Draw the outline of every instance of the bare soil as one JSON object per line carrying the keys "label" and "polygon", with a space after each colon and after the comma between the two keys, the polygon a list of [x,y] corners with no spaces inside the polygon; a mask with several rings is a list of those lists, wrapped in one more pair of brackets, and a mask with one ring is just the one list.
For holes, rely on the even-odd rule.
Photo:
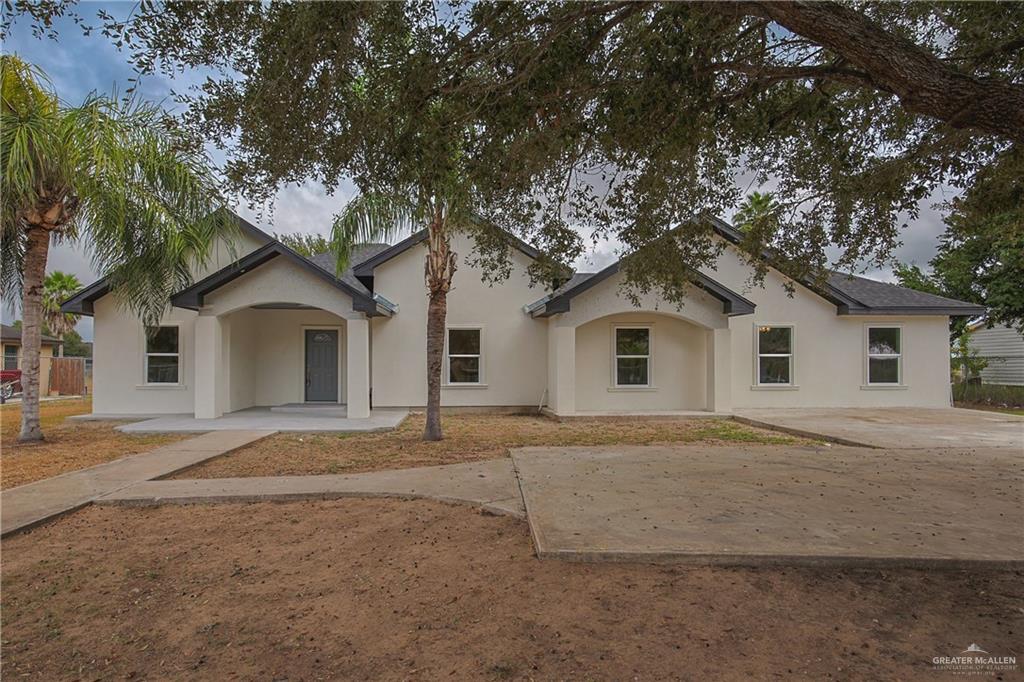
{"label": "bare soil", "polygon": [[724,420],[666,419],[662,420],[612,419],[576,420],[560,423],[546,417],[533,415],[446,415],[443,420],[444,441],[424,442],[422,436],[425,419],[424,414],[412,414],[395,431],[360,434],[278,434],[230,454],[182,472],[171,478],[207,478],[350,473],[471,462],[508,456],[509,448],[529,446],[696,444],[748,443],[781,445],[805,442],[793,437]]}
{"label": "bare soil", "polygon": [[1024,617],[1021,572],[851,571],[800,569],[701,569],[630,564],[575,564],[535,559],[524,522],[433,501],[350,500],[323,502],[131,509],[91,507],[3,543],[3,670],[5,679],[431,679],[923,679],[947,679],[930,668],[933,656],[956,655],[974,641],[997,655],[1019,654]]}
{"label": "bare soil", "polygon": [[17,439],[20,432],[21,408],[19,402],[0,406],[0,487],[6,489],[117,459],[129,455],[142,453],[163,445],[187,438],[190,434],[129,435],[116,431],[114,427],[124,422],[67,422],[66,417],[91,412],[91,399],[43,401],[40,406],[40,416],[45,439],[42,443],[20,444]]}

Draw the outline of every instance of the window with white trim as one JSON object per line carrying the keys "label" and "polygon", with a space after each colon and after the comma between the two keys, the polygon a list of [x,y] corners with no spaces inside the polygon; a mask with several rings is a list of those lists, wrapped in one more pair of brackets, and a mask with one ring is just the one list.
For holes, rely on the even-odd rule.
{"label": "window with white trim", "polygon": [[147,384],[180,384],[180,357],[179,326],[164,326],[152,327],[146,326],[145,331],[145,342],[146,346],[145,361],[145,379]]}
{"label": "window with white trim", "polygon": [[616,327],[614,331],[615,375],[615,387],[643,387],[650,386],[651,329],[647,327]]}
{"label": "window with white trim", "polygon": [[19,363],[19,347],[14,345],[3,345],[3,370],[17,370]]}
{"label": "window with white trim", "polygon": [[867,371],[868,385],[900,385],[902,376],[902,328],[893,326],[884,326],[880,327],[867,327]]}
{"label": "window with white trim", "polygon": [[448,328],[447,333],[447,375],[449,384],[482,384],[482,375],[481,328]]}
{"label": "window with white trim", "polygon": [[759,326],[757,337],[757,384],[766,386],[793,384],[793,328],[789,326]]}

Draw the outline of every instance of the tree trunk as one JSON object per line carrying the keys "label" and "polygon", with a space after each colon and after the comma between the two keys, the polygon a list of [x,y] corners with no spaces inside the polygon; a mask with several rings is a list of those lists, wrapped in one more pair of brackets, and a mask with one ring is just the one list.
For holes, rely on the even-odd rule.
{"label": "tree trunk", "polygon": [[27,241],[24,261],[22,315],[22,425],[19,441],[24,442],[39,441],[43,439],[40,421],[39,403],[40,395],[40,361],[43,287],[50,237],[49,230],[38,226],[27,229]]}
{"label": "tree trunk", "polygon": [[425,267],[425,278],[429,299],[427,321],[427,403],[426,424],[423,438],[427,441],[438,441],[442,439],[440,394],[442,381],[447,302],[447,296],[456,267],[455,254],[451,251],[447,225],[442,209],[438,206],[428,229],[428,252]]}
{"label": "tree trunk", "polygon": [[426,423],[423,439],[427,441],[438,441],[443,438],[440,415],[440,395],[443,366],[444,338],[446,322],[447,292],[430,293],[427,318],[427,406]]}

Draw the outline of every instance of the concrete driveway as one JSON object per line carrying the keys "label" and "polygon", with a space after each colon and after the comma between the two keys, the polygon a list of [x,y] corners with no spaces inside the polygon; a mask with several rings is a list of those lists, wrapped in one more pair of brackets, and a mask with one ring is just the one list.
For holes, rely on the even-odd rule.
{"label": "concrete driveway", "polygon": [[734,416],[741,422],[805,436],[820,437],[842,444],[889,448],[1008,447],[1024,454],[1024,417],[1001,413],[954,408],[935,409],[915,408],[788,408],[773,409],[739,409]]}
{"label": "concrete driveway", "polygon": [[886,450],[825,445],[801,447],[711,447],[679,446],[527,448],[512,451],[538,556],[586,561],[645,561],[740,565],[793,564],[799,565],[964,567],[979,564],[1024,567],[1024,482],[1021,453],[1011,448],[921,450]]}

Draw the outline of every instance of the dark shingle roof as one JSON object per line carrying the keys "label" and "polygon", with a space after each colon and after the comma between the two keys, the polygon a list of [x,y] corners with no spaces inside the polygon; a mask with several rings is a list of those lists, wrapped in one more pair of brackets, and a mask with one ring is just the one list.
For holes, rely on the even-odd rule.
{"label": "dark shingle roof", "polygon": [[[366,288],[356,277],[354,273],[355,267],[388,249],[391,245],[376,243],[353,245],[349,268],[342,273],[339,278],[346,283],[360,290],[365,291],[369,296],[370,292]],[[334,275],[336,271],[336,258],[334,252],[324,252],[308,258],[312,263]]]}
{"label": "dark shingle roof", "polygon": [[984,309],[982,306],[911,289],[896,285],[845,273],[833,272],[828,279],[828,284],[844,295],[860,303],[863,307],[873,309],[902,309],[906,308],[925,309],[933,308],[954,311],[962,309],[964,315],[973,315]]}
{"label": "dark shingle roof", "polygon": [[[22,335],[22,328],[4,324],[0,326],[0,339],[7,340],[17,341],[20,343]],[[45,343],[59,343],[58,339],[52,336],[41,334],[41,340]]]}

